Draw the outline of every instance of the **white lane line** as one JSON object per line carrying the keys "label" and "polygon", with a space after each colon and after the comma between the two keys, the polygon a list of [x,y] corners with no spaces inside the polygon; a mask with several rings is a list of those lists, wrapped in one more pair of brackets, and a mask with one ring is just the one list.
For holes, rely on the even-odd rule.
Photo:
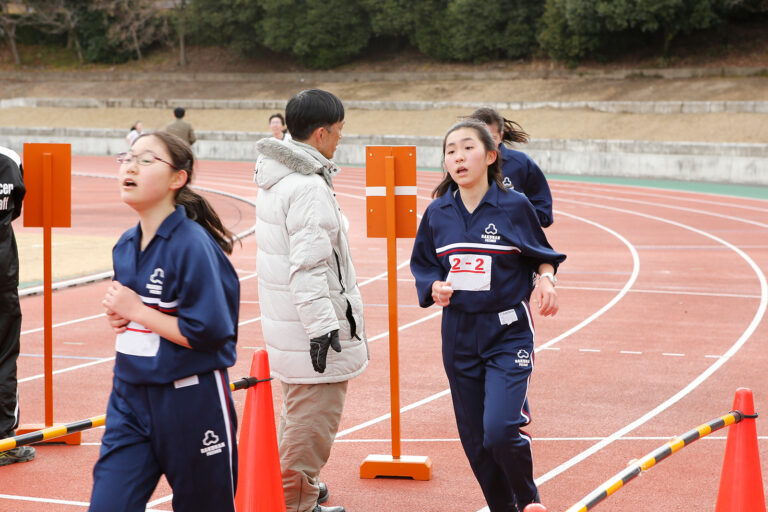
{"label": "white lane line", "polygon": [[[643,293],[654,294],[677,295],[704,296],[721,298],[758,299],[761,297],[757,294],[741,294],[713,292],[700,292],[676,290],[660,290],[638,289],[636,288],[629,291],[629,293]],[[618,289],[614,287],[576,286],[573,285],[559,284],[558,289],[576,290],[583,291],[617,291]],[[568,271],[563,271],[563,275],[568,275]]]}
{"label": "white lane line", "polygon": [[[599,441],[606,438],[595,435],[594,437],[533,437],[534,442],[584,442]],[[400,442],[413,443],[460,443],[460,438],[403,438]],[[669,441],[675,439],[676,436],[626,436],[618,439],[615,441]],[[341,439],[334,441],[341,443],[390,443],[392,439],[386,438],[357,438],[355,439]],[[700,440],[719,441],[723,441],[727,440],[727,436],[707,435]],[[760,440],[768,440],[768,436],[756,436]]]}
{"label": "white lane line", "polygon": [[[115,356],[104,358],[74,366],[61,369],[52,372],[52,375],[56,375],[80,369],[115,360]],[[39,374],[32,376],[17,380],[19,384],[43,378],[46,374]]]}
{"label": "white lane line", "polygon": [[684,355],[686,354],[678,353],[662,353],[662,356],[682,357],[686,356]]}
{"label": "white lane line", "polygon": [[261,316],[260,316],[247,320],[242,321],[238,323],[238,326],[242,326],[257,322],[261,320]]}
{"label": "white lane line", "polygon": [[[426,316],[409,323],[403,325],[398,327],[398,332],[406,329],[429,320],[438,316],[442,316],[442,308]],[[389,330],[367,339],[369,343],[389,336]]]}
{"label": "white lane line", "polygon": [[619,292],[605,305],[597,311],[572,328],[535,349],[537,351],[547,348],[555,344],[583,328],[591,323],[601,316],[621,300],[629,291],[636,281],[639,274],[640,264],[639,256],[635,248],[628,240],[618,233],[608,227],[582,217],[556,210],[557,214],[569,217],[594,226],[607,232],[622,242],[628,249],[632,257],[633,266],[631,275]]}
{"label": "white lane line", "polygon": [[[714,205],[726,208],[748,210],[759,212],[768,212],[768,208],[764,208],[756,206],[734,204],[731,202],[721,202],[710,199],[701,199],[693,197],[681,196],[675,193],[682,192],[686,192],[693,193],[697,196],[708,195],[721,200],[725,197],[731,197],[741,200],[747,200],[759,202],[766,200],[757,198],[749,198],[741,196],[730,196],[726,194],[718,194],[702,192],[696,192],[681,190],[668,190],[668,194],[659,193],[659,189],[651,187],[646,187],[635,185],[623,185],[613,184],[613,186],[606,186],[605,189],[615,190],[628,195],[644,197],[649,197],[657,200],[668,201],[673,194],[676,202],[683,201],[691,203],[703,203],[709,208]],[[578,187],[578,190],[562,185],[576,182],[561,182],[561,186],[557,187],[565,192],[586,195],[589,193],[579,191],[585,187]],[[605,196],[595,196],[594,194],[588,194],[603,199]],[[617,199],[612,194],[612,198]]]}
{"label": "white lane line", "polygon": [[167,502],[172,500],[173,496],[173,494],[166,496],[155,500],[151,502],[147,503],[146,510],[150,510],[151,508],[156,506]]}
{"label": "white lane line", "polygon": [[636,354],[638,355],[643,353],[639,351],[635,351],[621,350],[620,353],[625,354]]}
{"label": "white lane line", "polygon": [[[768,224],[761,222],[743,218],[732,216],[710,211],[686,207],[673,204],[652,202],[633,199],[615,197],[611,196],[611,200],[636,204],[658,208],[660,207],[715,217],[756,226],[763,228],[768,228]],[[568,192],[575,195],[598,198],[601,202],[605,200],[605,196],[594,194],[578,192]],[[592,204],[569,199],[563,199],[564,201],[579,204]],[[614,208],[602,204],[599,208]],[[688,227],[684,229],[696,230],[696,228]],[[643,216],[644,214],[638,213],[634,213]],[[671,224],[675,221],[669,221]]]}
{"label": "white lane line", "polygon": [[602,350],[598,349],[578,349],[579,352],[599,352]]}
{"label": "white lane line", "polygon": [[[351,433],[388,419],[391,417],[391,413],[386,414],[378,417],[340,432],[336,434],[336,439],[347,435]],[[446,389],[423,399],[401,408],[399,412],[403,413],[450,394],[450,390]]]}
{"label": "white lane line", "polygon": [[605,209],[642,217],[676,226],[693,232],[716,241],[730,248],[746,261],[758,278],[761,291],[761,300],[752,320],[743,333],[726,352],[722,357],[717,359],[714,363],[671,397],[666,400],[634,421],[626,425],[604,439],[585,450],[536,479],[536,484],[540,485],[572,467],[653,418],[670,407],[689,394],[705,381],[717,370],[736,354],[756,330],[765,314],[768,303],[768,286],[765,275],[757,264],[743,251],[729,242],[709,233],[681,223],[660,217],[613,207],[565,199],[559,199],[562,201],[590,207]]}
{"label": "white lane line", "polygon": [[[549,350],[552,345],[584,327],[607,311],[623,297],[637,278],[639,271],[639,258],[637,253],[629,242],[614,231],[604,226],[578,216],[558,211],[557,213],[591,224],[612,234],[621,240],[628,247],[633,259],[633,271],[627,283],[617,295],[607,304],[587,319],[563,334],[547,342],[540,347],[536,348],[535,352],[542,350]],[[392,416],[388,413],[363,423],[345,430],[337,434],[337,438],[388,419]],[[420,401],[405,407],[401,408],[401,413],[446,395],[450,393],[450,389],[446,389]],[[442,314],[442,309],[427,316],[398,328],[400,331],[438,316]],[[375,341],[388,335],[388,331],[369,339],[369,342]]]}
{"label": "white lane line", "polygon": [[[55,324],[53,324],[52,328],[56,328],[74,324],[87,321],[107,316],[103,313],[99,314],[93,315],[63,322]],[[22,333],[19,334],[24,335],[43,331],[45,327],[40,327],[20,332]]]}
{"label": "white lane line", "polygon": [[84,502],[65,500],[46,498],[37,497],[19,496],[14,495],[0,494],[0,499],[4,499],[20,501],[30,501],[35,502],[56,504],[76,506],[86,507],[90,506],[90,502]]}

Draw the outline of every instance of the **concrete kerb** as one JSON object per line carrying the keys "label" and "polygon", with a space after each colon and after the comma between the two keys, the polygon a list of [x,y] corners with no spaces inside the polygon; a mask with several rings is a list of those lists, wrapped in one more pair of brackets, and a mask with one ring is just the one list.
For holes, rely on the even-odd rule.
{"label": "concrete kerb", "polygon": [[0,79],[18,81],[151,81],[174,82],[215,82],[224,81],[240,83],[255,82],[410,82],[444,80],[504,80],[558,78],[562,79],[575,78],[609,79],[621,80],[635,78],[679,79],[707,77],[739,77],[760,76],[768,74],[768,66],[753,67],[663,68],[622,69],[618,70],[562,69],[521,70],[499,69],[468,71],[413,71],[391,72],[359,72],[325,71],[245,73],[140,72],[126,71],[83,72],[41,71],[37,72],[21,71],[3,71]]}
{"label": "concrete kerb", "polygon": [[[768,145],[743,143],[660,142],[649,141],[607,140],[534,139],[522,149],[532,157],[546,173],[586,176],[610,176],[632,178],[670,179],[674,180],[768,186]],[[55,142],[72,144],[72,154],[87,155],[113,155],[125,150],[124,130],[113,129],[38,128],[0,128],[0,144],[21,151],[25,142]],[[333,159],[341,165],[362,166],[365,161],[365,147],[371,145],[415,145],[417,149],[417,166],[421,168],[440,168],[442,156],[442,137],[381,135],[377,136],[345,135]],[[258,156],[254,142],[270,134],[259,132],[199,131],[194,149],[198,158],[218,160],[255,161]]]}
{"label": "concrete kerb", "polygon": [[[349,100],[344,103],[348,109],[367,110],[423,111],[436,109],[459,108],[470,110],[486,106],[502,111],[516,111],[542,109],[571,110],[580,109],[611,113],[660,114],[750,113],[763,114],[768,113],[768,101],[582,101],[560,102],[556,101],[470,102],[448,101],[443,102],[421,101],[375,101]],[[0,100],[0,108],[29,107],[80,108],[133,108],[166,109],[181,105],[194,110],[245,110],[284,109],[287,101],[272,99],[172,99],[136,98],[47,98],[19,97]]]}

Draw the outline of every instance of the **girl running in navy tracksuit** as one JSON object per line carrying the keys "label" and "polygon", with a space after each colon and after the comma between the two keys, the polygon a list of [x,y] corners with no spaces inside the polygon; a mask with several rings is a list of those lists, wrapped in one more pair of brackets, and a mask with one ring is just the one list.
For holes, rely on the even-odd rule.
{"label": "girl running in navy tracksuit", "polygon": [[165,474],[174,492],[173,507],[176,511],[233,511],[237,463],[235,414],[226,369],[235,363],[240,281],[226,254],[232,251],[231,235],[207,202],[187,186],[193,176],[194,158],[189,146],[177,137],[161,131],[138,136],[129,152],[118,157],[121,198],[139,214],[139,224],[124,233],[113,249],[114,280],[102,302],[113,330],[117,333],[113,389],[108,404],[106,427],[95,471],[90,511],[144,511],[161,475]]}
{"label": "girl running in navy tracksuit", "polygon": [[555,252],[548,243],[532,206],[524,195],[503,187],[496,145],[486,125],[478,121],[469,119],[458,123],[449,130],[443,144],[446,176],[433,193],[434,200],[425,211],[418,230],[411,259],[411,270],[415,278],[420,306],[427,307],[434,303],[443,307],[442,326],[443,362],[450,384],[457,425],[463,447],[492,512],[516,511],[539,499],[533,476],[530,437],[519,429],[531,421],[527,402],[528,385],[533,366],[534,338],[533,321],[528,299],[531,295],[540,315],[554,315],[558,309],[554,272],[566,256]]}
{"label": "girl running in navy tracksuit", "polygon": [[501,116],[497,111],[491,108],[479,108],[469,117],[484,122],[488,127],[500,152],[502,172],[502,182],[506,188],[510,188],[523,193],[534,206],[541,226],[546,228],[553,223],[552,200],[551,192],[546,178],[537,164],[525,153],[508,148],[504,142],[528,143],[528,135],[518,124]]}

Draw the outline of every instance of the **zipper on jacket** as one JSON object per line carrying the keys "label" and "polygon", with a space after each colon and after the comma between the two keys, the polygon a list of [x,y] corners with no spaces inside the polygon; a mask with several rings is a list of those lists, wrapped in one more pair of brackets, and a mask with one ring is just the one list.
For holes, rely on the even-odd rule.
{"label": "zipper on jacket", "polygon": [[[347,305],[345,315],[347,319],[350,326],[350,333],[351,337],[360,340],[360,338],[356,332],[356,322],[353,315],[352,308],[350,301],[344,295]],[[343,282],[341,270],[339,257],[336,251],[334,249],[334,256],[337,264],[338,276],[341,288],[341,293],[345,295],[345,288]]]}
{"label": "zipper on jacket", "polygon": [[342,274],[341,270],[339,257],[336,251],[334,249],[334,256],[336,261],[337,267],[338,276],[341,288],[341,292],[345,294],[345,288],[343,283]]}

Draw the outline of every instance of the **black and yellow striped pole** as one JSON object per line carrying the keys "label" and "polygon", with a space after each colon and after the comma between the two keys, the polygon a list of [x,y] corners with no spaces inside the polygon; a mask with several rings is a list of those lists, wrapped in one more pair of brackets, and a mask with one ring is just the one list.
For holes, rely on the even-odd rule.
{"label": "black and yellow striped pole", "polygon": [[[85,430],[102,426],[105,424],[106,414],[71,423],[47,428],[4,439],[0,439],[0,452],[10,450],[20,446],[47,441]],[[271,379],[258,379],[254,377],[247,377],[230,383],[231,391],[246,389],[260,382],[270,381]]]}
{"label": "black and yellow striped pole", "polygon": [[695,428],[678,437],[674,438],[639,460],[631,462],[628,467],[605,482],[576,504],[570,507],[566,512],[585,512],[591,509],[640,474],[679,450],[695,441],[723,428],[739,422],[745,418],[756,417],[756,415],[746,415],[736,410]]}

